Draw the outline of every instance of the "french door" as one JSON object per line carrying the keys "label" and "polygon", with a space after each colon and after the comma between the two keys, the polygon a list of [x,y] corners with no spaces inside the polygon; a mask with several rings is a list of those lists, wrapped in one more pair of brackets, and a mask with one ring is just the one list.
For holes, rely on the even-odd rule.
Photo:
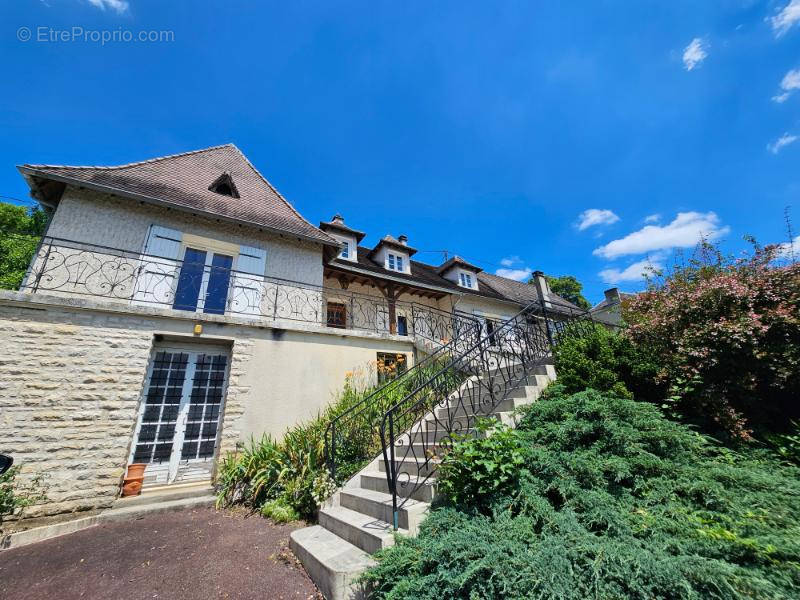
{"label": "french door", "polygon": [[233,257],[229,255],[188,247],[185,252],[178,279],[173,306],[174,309],[193,311],[201,310],[205,313],[214,314],[225,314],[230,284]]}
{"label": "french door", "polygon": [[218,440],[228,373],[228,355],[222,352],[164,348],[157,350],[149,368],[129,463],[147,463],[144,484],[149,485],[207,479],[211,477]]}

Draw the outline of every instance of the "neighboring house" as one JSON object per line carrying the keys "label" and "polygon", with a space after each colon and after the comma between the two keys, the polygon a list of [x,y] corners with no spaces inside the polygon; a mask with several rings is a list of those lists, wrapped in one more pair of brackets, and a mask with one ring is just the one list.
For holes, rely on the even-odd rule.
{"label": "neighboring house", "polygon": [[540,272],[533,286],[494,276],[456,256],[437,267],[413,260],[416,251],[405,236],[385,236],[372,248],[359,245],[366,234],[345,224],[341,215],[314,226],[300,215],[232,144],[114,167],[19,166],[33,196],[51,215],[49,226],[19,292],[0,292],[0,407],[0,450],[13,454],[25,473],[48,473],[48,502],[29,513],[34,516],[108,507],[116,498],[127,464],[146,462],[145,487],[212,479],[219,456],[264,433],[279,437],[287,428],[318,413],[342,387],[346,372],[376,360],[399,360],[408,365],[449,338],[457,327],[480,326],[485,334],[537,298],[556,314],[581,310],[550,292]]}
{"label": "neighboring house", "polygon": [[621,305],[623,296],[632,296],[629,294],[621,294],[618,289],[615,287],[604,291],[605,299],[589,310],[589,312],[594,319],[607,325],[618,326],[622,326],[622,318]]}

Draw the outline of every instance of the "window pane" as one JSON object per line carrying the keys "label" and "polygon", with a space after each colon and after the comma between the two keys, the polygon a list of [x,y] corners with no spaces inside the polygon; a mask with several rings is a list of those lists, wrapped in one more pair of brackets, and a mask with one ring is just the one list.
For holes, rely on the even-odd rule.
{"label": "window pane", "polygon": [[403,263],[403,258],[399,256],[396,259],[397,270],[399,271],[403,271],[404,270]]}
{"label": "window pane", "polygon": [[229,256],[218,254],[214,254],[212,261],[204,306],[204,312],[212,314],[224,314],[226,306],[230,280],[232,263],[233,259]]}
{"label": "window pane", "polygon": [[388,256],[388,264],[390,269],[394,270],[395,268],[395,259],[394,255],[390,254]]}
{"label": "window pane", "polygon": [[349,244],[345,244],[341,251],[340,256],[343,258],[348,258],[349,256]]}
{"label": "window pane", "polygon": [[198,299],[202,282],[207,252],[191,248],[187,248],[181,268],[178,281],[173,308],[180,310],[196,311]]}

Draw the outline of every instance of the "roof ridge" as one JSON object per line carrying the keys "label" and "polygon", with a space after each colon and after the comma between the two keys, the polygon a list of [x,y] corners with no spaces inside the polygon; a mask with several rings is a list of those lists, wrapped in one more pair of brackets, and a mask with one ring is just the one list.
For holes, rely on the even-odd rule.
{"label": "roof ridge", "polygon": [[238,148],[232,143],[227,143],[189,151],[173,154],[127,163],[120,165],[107,166],[95,165],[82,165],[78,166],[74,165],[38,164],[24,164],[19,166],[30,168],[59,168],[82,169],[92,169],[113,170],[143,165],[157,162],[169,159],[182,157],[219,149],[227,147],[232,147],[244,156]]}
{"label": "roof ridge", "polygon": [[290,202],[283,196],[251,162],[243,152],[234,144],[230,143],[234,150],[236,150],[248,165],[264,182],[289,208],[294,214],[304,222],[315,229],[317,229],[332,240],[335,240],[331,236],[313,224],[300,214]]}

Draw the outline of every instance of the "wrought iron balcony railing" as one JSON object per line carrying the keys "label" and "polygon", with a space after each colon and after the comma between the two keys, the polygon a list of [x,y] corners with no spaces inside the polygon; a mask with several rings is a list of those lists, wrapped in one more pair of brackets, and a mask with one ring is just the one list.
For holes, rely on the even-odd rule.
{"label": "wrought iron balcony railing", "polygon": [[[21,287],[23,291],[52,293],[59,295],[97,297],[125,304],[158,307],[190,312],[303,323],[317,326],[416,336],[439,344],[456,336],[458,323],[449,312],[418,303],[392,301],[393,307],[386,298],[251,273],[231,268],[231,262],[220,259],[218,255],[187,251],[183,261],[64,239],[45,237],[41,242]],[[390,323],[390,314],[394,314],[396,322]]]}

